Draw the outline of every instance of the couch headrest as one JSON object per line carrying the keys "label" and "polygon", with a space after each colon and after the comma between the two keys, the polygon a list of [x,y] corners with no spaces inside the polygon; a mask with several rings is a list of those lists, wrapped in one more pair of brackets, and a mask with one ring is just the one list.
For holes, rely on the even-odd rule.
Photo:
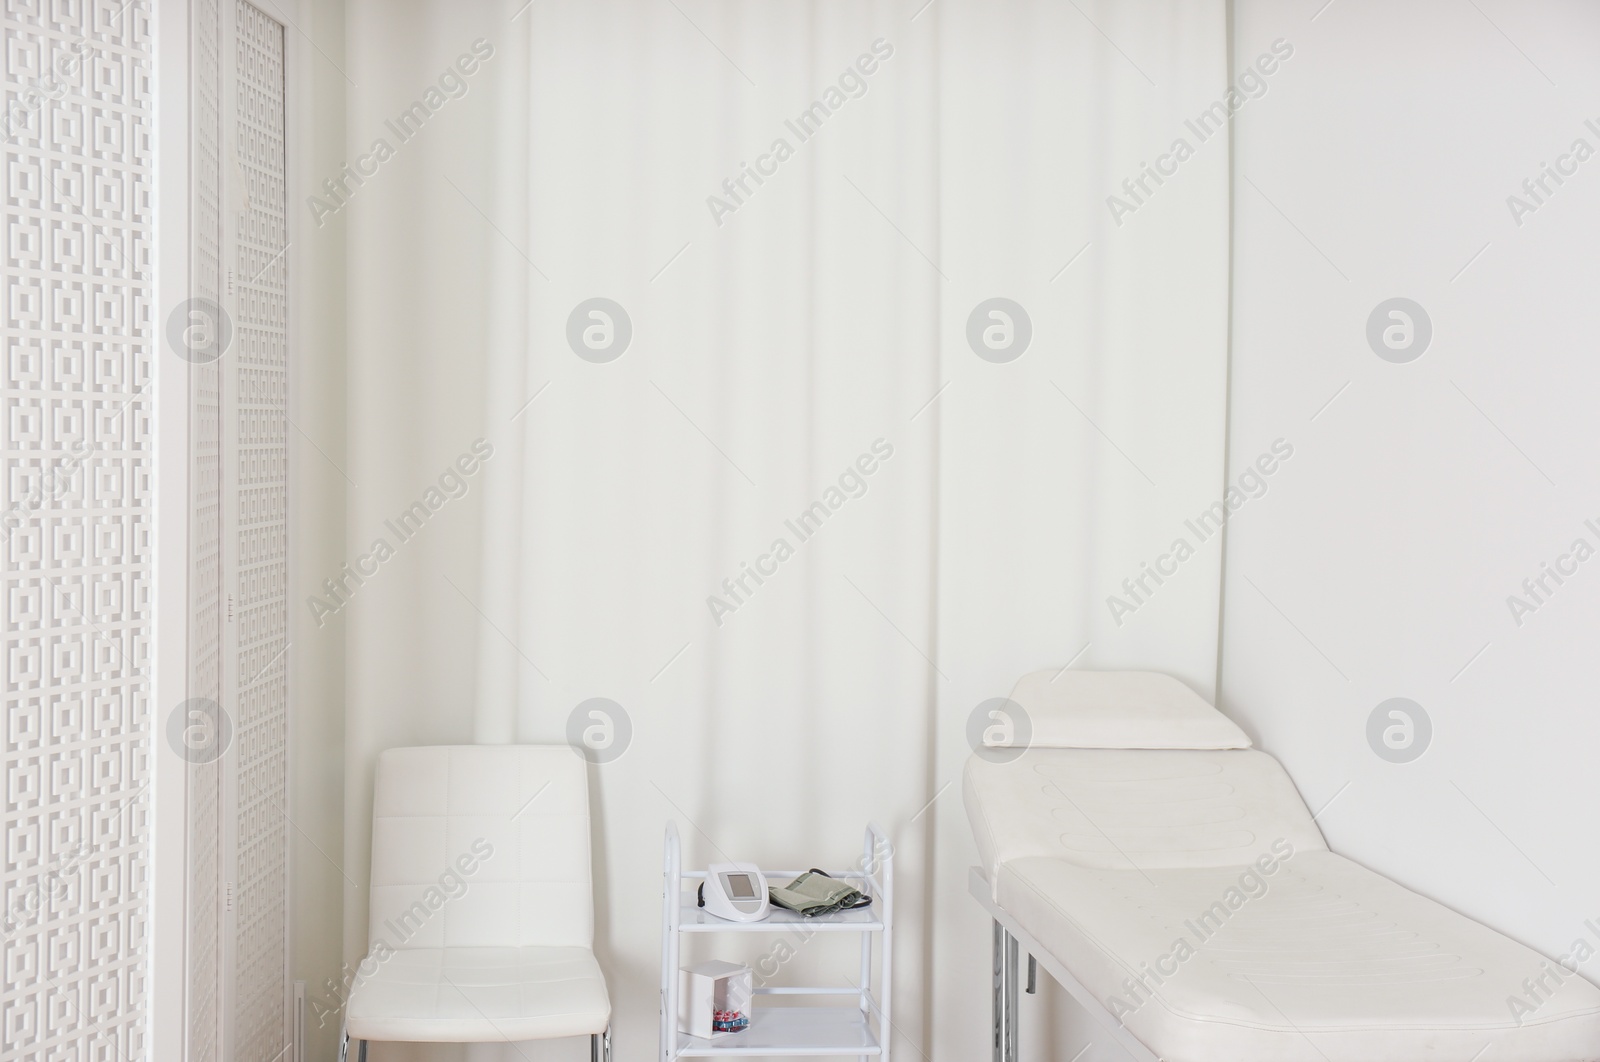
{"label": "couch headrest", "polygon": [[1177,679],[1159,672],[1058,670],[1050,669],[1027,674],[1018,681],[1009,698],[1023,708],[1029,720],[1027,745],[1048,748],[1190,749],[1240,749],[1252,747],[1251,739],[1234,723]]}

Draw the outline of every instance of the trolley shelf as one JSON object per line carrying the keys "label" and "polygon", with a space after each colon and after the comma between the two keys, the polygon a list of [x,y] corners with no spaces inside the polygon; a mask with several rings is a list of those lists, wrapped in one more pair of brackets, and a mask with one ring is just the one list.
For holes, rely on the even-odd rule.
{"label": "trolley shelf", "polygon": [[680,1033],[677,1057],[750,1056],[770,1055],[781,1056],[879,1056],[881,1049],[864,1012],[857,1007],[829,1007],[804,1006],[776,1008],[757,1007],[753,1010],[750,1026],[744,1031],[711,1041]]}
{"label": "trolley shelf", "polygon": [[740,923],[728,921],[707,913],[698,905],[696,892],[684,892],[680,907],[679,931],[685,933],[737,933],[793,931],[798,925],[817,932],[882,932],[884,925],[872,906],[808,918],[796,912],[774,906],[767,917],[760,922]]}

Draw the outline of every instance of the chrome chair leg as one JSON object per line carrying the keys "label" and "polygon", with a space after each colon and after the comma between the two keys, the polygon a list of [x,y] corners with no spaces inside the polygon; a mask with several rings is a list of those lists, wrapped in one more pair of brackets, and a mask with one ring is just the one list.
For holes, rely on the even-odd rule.
{"label": "chrome chair leg", "polygon": [[368,1041],[364,1039],[359,1041],[358,1062],[367,1062],[367,1057]]}
{"label": "chrome chair leg", "polygon": [[611,1028],[609,1022],[603,1032],[591,1035],[591,1062],[612,1062]]}

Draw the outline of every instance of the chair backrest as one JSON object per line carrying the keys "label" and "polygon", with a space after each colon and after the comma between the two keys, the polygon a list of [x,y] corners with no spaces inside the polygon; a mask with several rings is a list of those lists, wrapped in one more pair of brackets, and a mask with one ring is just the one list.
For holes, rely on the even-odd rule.
{"label": "chair backrest", "polygon": [[593,909],[586,762],[568,746],[417,746],[387,750],[378,757],[374,799],[369,929],[369,949],[385,941],[391,949],[508,946],[593,946]]}

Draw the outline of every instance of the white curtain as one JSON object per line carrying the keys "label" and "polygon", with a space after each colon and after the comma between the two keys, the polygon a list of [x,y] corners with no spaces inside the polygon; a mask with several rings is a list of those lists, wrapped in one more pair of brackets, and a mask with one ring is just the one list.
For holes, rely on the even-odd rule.
{"label": "white curtain", "polygon": [[[1215,137],[1119,225],[1105,201],[1226,88],[1222,4],[722,3],[532,3],[353,0],[347,26],[351,157],[387,137],[394,151],[335,207],[348,227],[350,551],[375,570],[337,603],[348,641],[345,956],[364,955],[372,761],[383,747],[450,742],[566,742],[573,728],[609,727],[613,742],[592,769],[598,949],[611,985],[620,1059],[656,1051],[661,830],[677,821],[690,866],[728,857],[778,865],[849,865],[871,818],[894,837],[898,872],[894,1051],[907,1058],[971,1058],[987,1048],[987,925],[964,892],[970,844],[957,791],[969,714],[1027,670],[1048,666],[1158,665],[1210,693],[1216,658],[1217,555],[1203,552],[1118,625],[1104,599],[1221,491],[1226,327],[1226,141]],[[995,297],[1023,307],[1032,335],[1022,356],[968,345],[968,317]],[[579,1043],[480,1048],[394,1047],[374,1059],[581,1057]],[[782,971],[796,981],[855,977],[854,951],[814,939]],[[1031,1039],[1045,1053],[1080,1035],[1069,1015]],[[704,957],[762,958],[723,941]],[[1020,314],[979,319],[1019,334]],[[414,100],[426,117],[394,131]]]}

